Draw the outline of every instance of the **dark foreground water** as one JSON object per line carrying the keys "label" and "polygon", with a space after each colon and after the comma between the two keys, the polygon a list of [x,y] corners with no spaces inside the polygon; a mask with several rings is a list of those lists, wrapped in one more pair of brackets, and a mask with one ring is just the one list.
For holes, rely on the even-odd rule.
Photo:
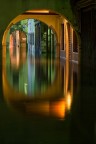
{"label": "dark foreground water", "polygon": [[[31,56],[28,56],[24,59],[10,59],[8,55],[7,55],[5,67],[3,68],[2,75],[2,82],[1,86],[3,89],[3,95],[1,91],[0,100],[0,144],[60,144],[84,144],[88,143],[92,144],[95,143],[96,130],[96,123],[95,119],[96,111],[96,100],[95,84],[92,84],[90,76],[89,71],[86,79],[86,73],[83,73],[82,77],[84,77],[82,82],[80,78],[78,70],[78,64],[74,64],[63,60],[59,61],[59,59],[50,58],[50,57],[35,58]],[[82,86],[79,84],[82,83]]]}

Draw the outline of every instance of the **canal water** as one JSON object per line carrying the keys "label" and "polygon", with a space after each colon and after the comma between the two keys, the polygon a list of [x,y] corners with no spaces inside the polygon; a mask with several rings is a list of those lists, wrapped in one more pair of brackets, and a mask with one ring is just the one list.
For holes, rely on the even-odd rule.
{"label": "canal water", "polygon": [[0,144],[60,144],[82,144],[87,142],[91,143],[95,143],[95,120],[94,122],[95,108],[94,100],[91,99],[91,93],[88,93],[90,90],[83,86],[81,89],[79,84],[80,80],[78,64],[66,61],[67,60],[59,60],[58,58],[48,55],[44,54],[39,56],[40,57],[35,57],[29,54],[23,54],[20,59],[17,54],[17,56],[10,56],[10,52],[8,50],[6,53],[5,64],[2,69],[2,86],[3,94],[1,94],[0,109]]}

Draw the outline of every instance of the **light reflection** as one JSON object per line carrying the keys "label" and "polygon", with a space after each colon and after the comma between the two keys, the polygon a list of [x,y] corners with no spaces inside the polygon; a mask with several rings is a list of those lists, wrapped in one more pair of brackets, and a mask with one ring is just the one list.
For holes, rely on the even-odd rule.
{"label": "light reflection", "polygon": [[52,115],[60,119],[64,119],[66,110],[65,105],[65,100],[63,99],[59,99],[58,101],[51,103],[50,110]]}
{"label": "light reflection", "polygon": [[26,105],[26,108],[25,106],[27,113],[36,113],[40,114],[49,115],[49,102],[34,102],[36,103],[33,103]]}
{"label": "light reflection", "polygon": [[[37,96],[31,97],[27,97],[23,95],[25,94],[20,94],[13,91],[15,90],[10,89],[10,87],[6,81],[6,72],[5,74],[3,73],[4,78],[3,79],[4,96],[8,103],[17,109],[19,108],[19,110],[20,111],[27,114],[28,115],[32,115],[37,114],[45,116],[59,118],[57,119],[63,120],[65,117],[67,112],[70,112],[71,108],[72,100],[73,95],[72,97],[73,89],[72,91],[73,85],[72,86],[73,76],[73,71],[69,72],[69,75],[66,72],[68,71],[64,70],[66,68],[65,63],[63,65],[64,69],[63,67],[64,80],[59,74],[59,79],[57,79],[57,81],[58,85],[56,87],[55,83],[51,86],[50,86],[49,91],[50,91],[48,97],[46,92],[41,94],[38,93],[38,98]],[[66,92],[66,95],[64,92],[66,85],[61,86],[62,84],[62,79],[65,82],[72,82],[70,83],[65,83],[69,85],[70,85],[70,91],[69,88]],[[24,83],[24,87],[26,95],[28,94],[28,84],[26,83]],[[56,96],[57,92],[56,90],[58,86],[59,88],[58,96]],[[58,71],[62,69],[62,65],[60,65],[61,67],[61,69],[58,67]],[[51,89],[52,86],[53,88],[54,94],[50,89]],[[10,92],[14,94],[11,96]],[[57,73],[61,74],[61,72],[60,71]],[[19,103],[21,106],[19,107]],[[67,74],[67,78],[66,75],[66,73]],[[22,107],[21,110],[20,107],[21,107]],[[72,80],[67,80],[70,79]],[[67,88],[69,87],[68,85]],[[63,89],[60,88],[62,87]],[[62,94],[61,92],[62,90]],[[35,100],[37,101],[34,101]],[[23,109],[23,112],[22,110]]]}
{"label": "light reflection", "polygon": [[66,98],[66,105],[68,110],[70,110],[71,109],[72,97],[71,93],[69,92],[68,91]]}
{"label": "light reflection", "polygon": [[47,116],[52,116],[56,117],[60,119],[63,119],[65,115],[65,100],[63,99],[61,99],[57,101],[50,102],[46,101],[48,102],[39,102],[33,103],[26,105],[26,110],[28,113],[31,112],[36,113],[43,114]]}

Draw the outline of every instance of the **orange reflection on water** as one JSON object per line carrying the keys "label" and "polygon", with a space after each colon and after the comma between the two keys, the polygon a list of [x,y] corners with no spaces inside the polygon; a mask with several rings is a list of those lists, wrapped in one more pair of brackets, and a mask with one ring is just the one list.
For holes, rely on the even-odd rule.
{"label": "orange reflection on water", "polygon": [[[10,90],[7,83],[4,73],[3,71],[3,79],[4,93],[5,99],[9,101],[10,105],[12,101],[12,106],[16,108],[18,109],[19,108],[18,105],[15,104],[19,102],[21,109],[18,110],[21,111],[22,111],[22,109],[24,110],[26,114],[31,114],[29,115],[38,114],[46,116],[51,116],[62,120],[63,118],[64,120],[66,112],[70,110],[71,108],[72,99],[72,95],[71,92],[68,91],[66,95],[65,94],[63,98],[58,98],[56,101],[55,97],[53,100],[46,99],[48,100],[43,100],[43,99],[34,101],[34,99],[29,99],[31,100],[26,101],[26,96],[24,97],[23,95],[17,94],[19,95],[15,94],[15,95],[11,97],[12,89],[10,92]],[[20,101],[19,99],[23,99],[24,102]],[[16,105],[16,107],[14,106]],[[28,97],[27,98],[28,100]]]}
{"label": "orange reflection on water", "polygon": [[64,99],[60,99],[60,100],[53,102],[51,102],[50,107],[50,112],[52,115],[61,119],[63,119],[65,115],[65,100]]}
{"label": "orange reflection on water", "polygon": [[34,113],[43,114],[43,115],[56,117],[60,119],[64,119],[65,115],[65,110],[66,112],[65,105],[65,100],[63,99],[59,99],[61,100],[50,102],[39,102],[31,103],[27,105],[26,106],[26,112],[29,113]]}
{"label": "orange reflection on water", "polygon": [[29,113],[27,112],[31,113],[29,112],[34,113],[38,113],[46,115],[49,115],[49,102],[34,102],[36,103],[31,103],[27,105],[26,106],[26,112]]}

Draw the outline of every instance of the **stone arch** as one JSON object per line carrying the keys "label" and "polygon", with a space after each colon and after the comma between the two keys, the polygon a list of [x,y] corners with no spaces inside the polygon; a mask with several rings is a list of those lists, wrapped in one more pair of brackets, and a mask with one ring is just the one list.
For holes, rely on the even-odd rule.
{"label": "stone arch", "polygon": [[[11,0],[9,0],[9,2],[6,1],[8,0],[1,0],[2,4],[2,7],[0,11],[3,11],[0,13],[2,14],[3,12],[3,18],[2,15],[1,16],[2,20],[1,22],[0,20],[0,27],[1,25],[0,34],[1,43],[4,44],[4,40],[2,43],[2,37],[4,38],[5,33],[4,32],[7,26],[7,28],[10,27],[11,23],[9,22],[11,21],[18,15],[22,14],[29,10],[50,10],[59,14],[66,18],[66,20],[68,20],[69,24],[70,22],[72,26],[73,24],[73,26],[76,31],[78,36],[78,34],[79,28],[78,23],[75,17],[70,4],[70,1],[65,1],[59,0],[61,1],[54,0],[50,1],[52,0],[46,1],[48,0],[43,1],[39,0],[37,4],[37,1],[32,1],[34,0],[26,1],[28,0],[22,1],[23,0],[11,2]],[[5,14],[5,3],[7,3],[6,12]],[[4,35],[2,34],[4,33]]]}
{"label": "stone arch", "polygon": [[61,38],[60,25],[62,22],[63,21],[67,21],[70,25],[76,34],[78,43],[79,43],[78,48],[79,51],[80,41],[80,37],[77,31],[73,25],[72,25],[71,21],[62,14],[58,12],[53,11],[55,10],[43,9],[33,9],[31,10],[25,11],[25,12],[20,15],[19,15],[11,21],[7,27],[7,28],[4,33],[2,43],[2,45],[6,45],[6,37],[7,33],[11,26],[21,20],[26,19],[36,19],[44,23],[53,30],[54,34],[55,32],[56,40],[56,47],[57,57],[59,57],[61,52],[60,53],[61,40],[60,40]]}
{"label": "stone arch", "polygon": [[[2,45],[6,45],[6,37],[9,30],[11,26],[24,19],[36,19],[44,23],[50,27],[53,31],[56,37],[56,47],[57,57],[59,57],[60,45],[60,28],[61,16],[60,14],[53,11],[50,11],[50,14],[49,11],[50,10],[31,10],[31,14],[26,12],[20,15],[19,15],[10,22],[5,31],[3,37],[2,41]],[[48,11],[48,12],[46,15],[46,11]],[[63,19],[65,19],[64,16]],[[43,11],[43,15],[42,13]],[[5,51],[4,49],[3,51]]]}
{"label": "stone arch", "polygon": [[[78,33],[75,28],[67,18],[59,13],[48,9],[49,10],[45,9],[41,9],[37,10],[36,9],[32,10],[29,10],[20,15],[19,15],[10,22],[5,31],[3,36],[2,45],[6,45],[6,37],[7,33],[11,26],[19,21],[23,20],[24,19],[36,19],[44,23],[50,27],[53,31],[56,37],[56,49],[57,57],[60,57],[60,52],[61,54],[60,49],[61,42],[60,38],[61,40],[60,24],[61,24],[63,20],[68,22],[75,32],[77,37],[78,43],[80,43],[80,38],[78,34]],[[4,49],[3,51],[5,51]]]}
{"label": "stone arch", "polygon": [[[57,38],[58,36],[58,32],[55,25],[55,22],[57,18],[54,16],[50,17],[48,14],[48,16],[44,15],[39,15],[37,14],[38,15],[35,14],[30,15],[32,14],[28,15],[27,15],[21,14],[23,15],[20,15],[15,18],[10,22],[5,31],[3,36],[2,43],[3,44],[7,43],[4,41],[6,41],[6,37],[7,33],[12,25],[13,25],[22,20],[27,19],[35,19],[40,21],[44,23],[50,27],[53,31],[55,34]],[[52,20],[51,22],[52,18],[54,18],[53,22],[52,24]],[[58,37],[57,40],[58,42]]]}

